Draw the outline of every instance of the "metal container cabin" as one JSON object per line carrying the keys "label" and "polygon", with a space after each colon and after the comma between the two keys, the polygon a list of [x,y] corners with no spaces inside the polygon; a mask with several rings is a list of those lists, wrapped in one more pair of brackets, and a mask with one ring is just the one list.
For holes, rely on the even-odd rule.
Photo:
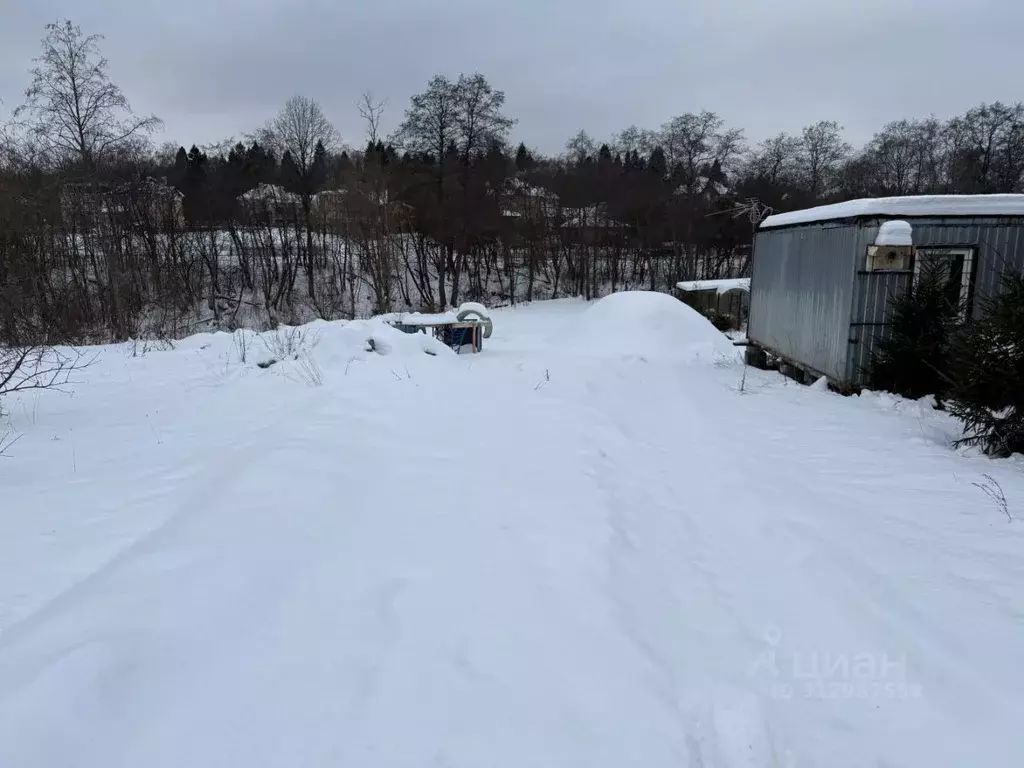
{"label": "metal container cabin", "polygon": [[[838,386],[862,386],[875,342],[888,332],[891,312],[890,299],[910,287],[917,261],[930,253],[965,255],[964,295],[970,314],[977,315],[981,299],[998,291],[1002,275],[1008,268],[1024,269],[1024,196],[999,195],[1000,199],[1019,198],[1020,215],[917,215],[887,212],[810,221],[763,228],[756,233],[753,257],[748,337],[753,344],[815,375],[825,375]],[[907,269],[869,272],[867,253],[884,221],[905,220],[913,226],[913,255]]]}

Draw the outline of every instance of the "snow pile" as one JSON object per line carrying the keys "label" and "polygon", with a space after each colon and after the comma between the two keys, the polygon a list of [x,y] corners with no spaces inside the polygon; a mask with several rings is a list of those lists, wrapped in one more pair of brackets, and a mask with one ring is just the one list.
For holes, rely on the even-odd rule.
{"label": "snow pile", "polygon": [[901,220],[894,220],[885,222],[881,225],[875,240],[875,245],[880,246],[912,246],[913,242],[912,233],[913,233],[912,226],[909,222]]}
{"label": "snow pile", "polygon": [[631,291],[613,294],[598,301],[585,311],[575,323],[571,323],[552,340],[566,351],[580,351],[592,354],[706,362],[730,361],[739,359],[737,348],[700,313],[677,299],[662,293],[642,291]]}
{"label": "snow pile", "polygon": [[373,355],[409,358],[455,355],[451,349],[428,333],[407,334],[377,319],[366,320],[318,322],[299,328],[282,326],[275,330],[257,334],[247,331],[237,331],[234,335],[235,357],[242,358],[242,344],[252,349],[244,356],[259,367],[267,369],[279,363],[288,363],[312,360],[325,365],[353,360],[364,360]]}
{"label": "snow pile", "polygon": [[433,356],[453,356],[455,352],[428,332],[405,333],[385,323],[377,321],[355,322],[353,332],[357,331],[361,337],[365,336],[366,346],[372,351],[382,355],[415,356],[425,354]]}

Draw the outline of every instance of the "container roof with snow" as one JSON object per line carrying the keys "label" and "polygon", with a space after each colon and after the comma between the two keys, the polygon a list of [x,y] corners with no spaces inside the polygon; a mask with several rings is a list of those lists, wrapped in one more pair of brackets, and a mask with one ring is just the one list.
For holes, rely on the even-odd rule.
{"label": "container roof with snow", "polygon": [[761,230],[804,224],[869,217],[894,218],[1000,216],[1024,216],[1024,194],[996,194],[992,195],[930,195],[860,199],[774,215],[767,218],[760,225]]}

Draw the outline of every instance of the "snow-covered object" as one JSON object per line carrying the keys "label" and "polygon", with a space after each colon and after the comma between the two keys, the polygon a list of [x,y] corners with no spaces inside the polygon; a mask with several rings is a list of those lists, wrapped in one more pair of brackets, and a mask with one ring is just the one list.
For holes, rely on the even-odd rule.
{"label": "snow-covered object", "polygon": [[440,313],[403,312],[378,315],[373,320],[389,324],[424,325],[452,325],[467,320],[479,319],[483,321],[485,338],[490,338],[493,328],[488,309],[481,304],[476,302],[465,302],[455,311],[448,311]]}
{"label": "snow-covered object", "polygon": [[631,291],[612,294],[598,301],[556,337],[557,343],[569,351],[577,350],[613,356],[640,356],[648,358],[677,359],[698,362],[732,361],[740,357],[736,347],[701,314],[677,299],[663,293],[642,291]]}
{"label": "snow-covered object", "polygon": [[769,216],[760,225],[761,230],[784,226],[865,216],[898,217],[985,216],[1024,216],[1024,194],[1000,194],[996,195],[931,195],[861,199]]}
{"label": "snow-covered object", "polygon": [[875,240],[875,245],[880,246],[913,246],[913,231],[912,226],[909,222],[901,220],[885,221],[880,227]]}
{"label": "snow-covered object", "polygon": [[365,334],[368,349],[382,355],[407,355],[421,353],[432,355],[450,355],[454,353],[449,347],[429,333],[405,333],[385,323],[379,322],[367,322]]}
{"label": "snow-covered object", "polygon": [[483,335],[485,339],[490,338],[493,332],[493,324],[488,310],[483,304],[476,302],[464,302],[457,310],[456,316],[459,321],[478,319],[483,322]]}
{"label": "snow-covered object", "polygon": [[473,302],[471,301],[462,303],[457,310],[457,315],[461,315],[464,313],[474,313],[481,319],[490,319],[490,312],[484,305],[478,302]]}
{"label": "snow-covered object", "polygon": [[372,319],[388,323],[403,323],[411,325],[422,324],[452,324],[458,322],[457,314],[453,311],[437,313],[404,312],[390,313],[376,316]]}
{"label": "snow-covered object", "polygon": [[718,295],[722,295],[731,291],[738,291],[749,292],[750,288],[750,278],[734,278],[730,279],[724,279],[693,281],[683,281],[676,283],[676,288],[685,292],[693,292],[716,291]]}

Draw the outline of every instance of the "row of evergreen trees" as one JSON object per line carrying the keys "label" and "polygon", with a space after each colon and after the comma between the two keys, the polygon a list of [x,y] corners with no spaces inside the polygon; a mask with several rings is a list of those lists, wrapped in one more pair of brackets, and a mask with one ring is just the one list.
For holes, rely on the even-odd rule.
{"label": "row of evergreen trees", "polygon": [[979,446],[991,455],[1006,456],[1024,449],[1024,275],[1014,271],[1004,276],[1001,293],[983,300],[978,316],[966,324],[962,322],[966,308],[950,300],[946,276],[938,269],[924,271],[908,292],[891,299],[892,334],[879,342],[871,363],[870,380],[872,388],[891,391],[914,399],[934,393],[939,404],[964,423],[964,434],[957,444]]}

